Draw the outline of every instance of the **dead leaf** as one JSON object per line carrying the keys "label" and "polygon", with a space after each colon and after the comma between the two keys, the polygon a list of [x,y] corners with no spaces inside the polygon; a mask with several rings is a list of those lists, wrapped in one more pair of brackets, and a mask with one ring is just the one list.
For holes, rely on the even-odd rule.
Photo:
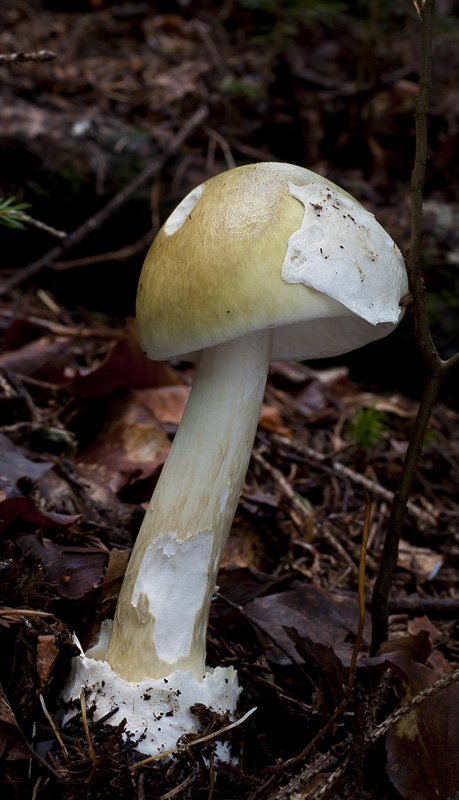
{"label": "dead leaf", "polygon": [[295,628],[285,628],[286,633],[291,638],[304,662],[306,671],[308,675],[320,689],[324,699],[325,711],[330,714],[334,712],[343,698],[344,694],[344,688],[347,684],[349,670],[345,668],[332,647],[313,641],[308,637],[300,637]]}
{"label": "dead leaf", "polygon": [[149,360],[143,352],[138,339],[135,320],[128,317],[124,331],[124,336],[113,341],[104,359],[89,368],[75,370],[72,386],[76,394],[82,397],[92,397],[109,394],[122,387],[136,388],[141,387],[171,385],[178,385],[178,380],[167,363]]}
{"label": "dead leaf", "polygon": [[[78,471],[84,475],[86,469],[90,468],[93,475],[95,468],[104,470],[104,480],[113,492],[118,492],[125,486],[153,476],[164,463],[170,448],[170,441],[152,410],[151,393],[158,390],[137,389],[130,392],[127,396],[112,403],[110,410],[110,417],[102,433],[96,441],[78,457]],[[184,387],[170,387],[174,389]]]}
{"label": "dead leaf", "polygon": [[159,422],[164,423],[179,425],[191,392],[191,387],[182,385],[180,386],[164,386],[145,390],[144,396],[146,405],[150,407],[155,417]]}
{"label": "dead leaf", "polygon": [[428,665],[434,670],[438,673],[442,675],[448,675],[452,673],[452,668],[442,651],[436,649],[431,652],[427,661]]}
{"label": "dead leaf", "polygon": [[[337,657],[348,667],[352,652],[352,644],[347,640],[356,634],[358,626],[358,604],[356,599],[344,597],[317,586],[302,585],[285,592],[255,599],[245,607],[245,611],[251,621],[267,636],[270,643],[277,646],[267,652],[267,657],[279,663],[304,663],[292,640],[285,632],[285,628],[295,628],[299,635],[333,648]],[[364,644],[369,642],[369,629],[366,625],[363,640]]]}
{"label": "dead leaf", "polygon": [[6,333],[7,343],[21,341],[21,335],[27,342],[14,349],[9,350],[0,354],[0,367],[22,375],[32,376],[58,385],[68,383],[64,370],[70,368],[77,369],[77,363],[72,350],[72,340],[68,337],[51,335],[47,333],[32,340],[27,340],[33,334],[37,336],[40,328],[29,321],[20,319],[12,322]]}
{"label": "dead leaf", "polygon": [[80,515],[66,515],[53,512],[48,512],[38,509],[32,500],[21,495],[20,497],[10,497],[0,503],[0,531],[2,531],[15,521],[20,520],[25,523],[32,523],[42,528],[60,530],[68,527],[76,522],[80,517]]}
{"label": "dead leaf", "polygon": [[0,685],[0,758],[13,761],[30,758],[32,754],[30,749],[20,728],[6,696]]}
{"label": "dead leaf", "polygon": [[[127,396],[114,401],[111,406],[109,419],[99,439],[78,457],[78,470],[80,474],[94,477],[94,469],[98,472],[100,480],[108,485],[112,491],[116,493],[126,486],[154,476],[163,465],[170,449],[170,440],[161,425],[179,426],[191,391],[189,386],[175,385],[153,388],[133,389]],[[282,425],[282,417],[276,409],[263,405],[261,412],[260,424],[284,434],[290,434]]]}
{"label": "dead leaf", "polygon": [[58,654],[58,649],[56,648],[55,637],[51,633],[50,635],[42,635],[38,636],[37,647],[37,671],[41,681],[43,683],[47,680]]}
{"label": "dead leaf", "polygon": [[407,636],[394,638],[382,643],[377,658],[386,654],[403,653],[409,658],[420,663],[425,663],[431,651],[431,647],[428,630],[419,630],[415,636]]}
{"label": "dead leaf", "polygon": [[284,579],[274,577],[264,572],[258,571],[244,567],[237,567],[229,565],[221,570],[218,577],[219,589],[221,596],[230,601],[232,605],[236,605],[242,610],[254,599],[266,594],[270,591],[274,591],[284,584]]}
{"label": "dead leaf", "polygon": [[242,516],[242,517],[233,528],[228,538],[221,563],[221,567],[228,567],[231,565],[238,567],[246,567],[252,570],[262,570],[266,565],[267,561],[266,544],[263,537],[258,528]]}
{"label": "dead leaf", "polygon": [[407,624],[408,633],[412,636],[416,636],[421,631],[427,631],[432,641],[442,638],[442,634],[438,627],[425,615],[421,617],[415,617],[409,620]]}
{"label": "dead leaf", "polygon": [[[447,800],[453,796],[459,784],[459,685],[452,684],[421,703],[404,715],[399,722],[390,728],[386,740],[387,762],[386,770],[397,791],[407,800],[429,800],[433,798]],[[427,655],[428,632],[422,631],[415,637],[403,637],[385,643],[385,652],[373,658],[362,659],[366,666],[393,669],[407,689],[404,703],[443,676],[416,659],[425,659]]]}
{"label": "dead leaf", "polygon": [[[408,800],[429,800],[434,797],[443,800],[453,797],[459,785],[459,685],[453,684],[427,699],[408,713],[395,725],[389,730],[386,741],[387,761],[386,770],[392,782],[402,796]],[[411,696],[430,685],[440,678],[441,674],[413,661],[409,673],[409,692]]]}
{"label": "dead leaf", "polygon": [[[180,423],[191,392],[191,386],[179,385],[181,386],[165,386],[144,390],[145,403],[149,405],[158,421],[165,424],[172,424],[178,426]],[[290,431],[284,427],[282,417],[279,411],[275,408],[264,403],[261,409],[259,422],[260,426],[268,430],[277,432],[279,435],[290,436]]]}
{"label": "dead leaf", "polygon": [[282,416],[279,410],[275,407],[263,404],[260,412],[259,425],[266,430],[276,433],[281,436],[291,437],[291,433],[289,429],[284,426]]}
{"label": "dead leaf", "polygon": [[414,573],[424,580],[428,580],[431,574],[437,574],[443,563],[443,557],[437,552],[421,547],[414,546],[403,539],[400,543],[398,566]]}
{"label": "dead leaf", "polygon": [[123,578],[126,571],[127,566],[131,554],[131,550],[121,550],[114,547],[110,552],[108,563],[104,578],[102,585],[102,599],[113,596],[115,584],[121,584]]}
{"label": "dead leaf", "polygon": [[[436,625],[425,615],[422,617],[415,617],[408,621],[407,628],[410,635],[414,636],[420,631],[427,631],[432,642],[438,641],[442,639],[443,635]],[[452,673],[452,668],[446,659],[444,655],[440,650],[435,649],[430,652],[427,658],[427,664],[441,674],[446,675]]]}
{"label": "dead leaf", "polygon": [[164,108],[164,105],[169,105],[181,100],[189,94],[194,94],[200,91],[197,83],[200,77],[208,73],[211,67],[207,61],[196,59],[182,61],[181,63],[156,77],[150,84],[152,95],[151,101],[153,108],[158,107]]}
{"label": "dead leaf", "polygon": [[30,552],[41,561],[43,569],[60,595],[70,599],[76,599],[82,597],[92,590],[102,582],[107,555],[98,548],[70,547],[60,547],[44,537],[41,543],[36,537],[29,535],[24,535],[17,538],[18,544],[26,551]]}
{"label": "dead leaf", "polygon": [[0,434],[0,477],[10,483],[15,483],[23,478],[28,478],[33,482],[39,479],[55,466],[52,462],[40,461],[33,461],[26,456],[23,449],[15,445],[7,436]]}

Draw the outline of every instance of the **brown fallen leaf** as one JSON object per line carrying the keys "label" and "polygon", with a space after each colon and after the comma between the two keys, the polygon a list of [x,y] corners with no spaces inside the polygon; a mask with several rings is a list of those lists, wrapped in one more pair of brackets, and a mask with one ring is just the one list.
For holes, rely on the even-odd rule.
{"label": "brown fallen leaf", "polygon": [[[295,628],[300,637],[308,637],[313,641],[333,648],[336,655],[345,666],[349,665],[352,652],[352,643],[348,639],[356,634],[358,626],[358,604],[355,598],[344,597],[317,586],[300,585],[285,592],[257,598],[246,606],[244,610],[249,618],[268,638],[269,642],[276,646],[267,651],[267,657],[279,663],[304,663],[285,628]],[[364,645],[369,643],[369,627],[365,626],[363,641]]]}
{"label": "brown fallen leaf", "polygon": [[2,687],[0,685],[0,758],[12,761],[31,758],[32,753],[20,728]]}
{"label": "brown fallen leaf", "polygon": [[26,456],[24,449],[14,444],[7,436],[0,434],[0,478],[12,484],[16,484],[21,478],[28,478],[33,482],[39,479],[50,470],[55,466],[52,462],[38,461],[34,461]]}
{"label": "brown fallen leaf", "polygon": [[[454,797],[459,785],[459,686],[454,683],[414,707],[389,729],[386,740],[387,763],[386,770],[391,781],[401,796],[407,800],[449,800]],[[410,644],[405,641],[400,648],[394,639],[393,650],[388,649],[391,643],[385,643],[387,651],[373,658],[362,659],[368,668],[393,669],[399,677],[406,689],[405,702],[441,678],[442,674],[421,663],[414,657],[425,658],[427,650],[426,645],[428,634],[424,631],[425,637],[403,637],[404,640],[412,640]]]}
{"label": "brown fallen leaf", "polygon": [[43,569],[48,576],[53,586],[61,596],[71,599],[76,599],[82,597],[99,585],[103,579],[104,569],[107,559],[106,553],[94,547],[64,547],[56,545],[48,539],[44,538],[41,541],[33,535],[22,535],[17,538],[17,543],[26,551],[30,552],[41,561]]}
{"label": "brown fallen leaf", "polygon": [[238,607],[242,610],[252,601],[260,596],[276,589],[283,585],[284,579],[276,577],[264,572],[237,566],[229,565],[220,570],[218,577],[219,595],[233,605]]}
{"label": "brown fallen leaf", "polygon": [[331,714],[336,710],[344,696],[344,690],[347,685],[349,670],[345,668],[332,647],[313,641],[308,637],[300,637],[296,629],[285,627],[285,631],[294,643],[300,656],[302,657],[307,675],[313,680],[316,687],[320,687],[326,713]]}
{"label": "brown fallen leaf", "polygon": [[[443,638],[443,634],[435,624],[425,615],[421,617],[415,617],[408,621],[407,628],[410,635],[415,636],[420,630],[427,631],[432,642],[437,642]],[[444,675],[452,673],[452,667],[447,661],[442,651],[434,648],[429,654],[426,662],[431,668]]]}
{"label": "brown fallen leaf", "polygon": [[431,651],[431,646],[429,636],[429,632],[425,630],[419,630],[414,636],[410,635],[391,639],[382,643],[377,657],[388,653],[394,654],[399,652],[405,654],[408,658],[421,663],[425,663]]}
{"label": "brown fallen leaf", "polygon": [[412,619],[408,620],[407,626],[408,632],[411,636],[416,636],[420,631],[424,631],[428,632],[431,640],[434,641],[438,640],[442,638],[442,634],[438,627],[434,624],[430,618],[425,615],[421,617],[415,617]]}
{"label": "brown fallen leaf", "polygon": [[[72,342],[68,337],[58,336],[46,333],[46,334],[24,344],[16,349],[9,350],[0,354],[0,367],[15,373],[32,377],[58,385],[69,383],[66,374],[66,369],[77,369],[78,364],[72,350]],[[15,326],[15,336],[19,335],[18,327],[31,327],[27,320],[18,320],[12,323],[10,327]],[[7,331],[7,336],[12,339],[12,331]]]}
{"label": "brown fallen leaf", "polygon": [[[177,386],[164,386],[144,390],[145,403],[149,405],[155,416],[161,423],[179,425],[191,392],[191,386],[181,385]],[[264,403],[261,409],[259,421],[260,426],[267,430],[274,431],[280,435],[291,436],[290,431],[284,426],[281,413],[274,407]]]}
{"label": "brown fallen leaf", "polygon": [[261,570],[265,567],[267,562],[266,543],[258,528],[241,515],[241,518],[231,532],[228,538],[222,560],[221,565],[224,568],[232,565],[238,567],[246,567],[252,570]]}
{"label": "brown fallen leaf", "polygon": [[399,560],[398,564],[400,568],[404,568],[417,575],[422,579],[429,579],[429,575],[436,575],[441,568],[443,561],[442,555],[427,548],[414,546],[407,542],[402,540],[400,544],[399,553]]}
{"label": "brown fallen leaf", "polygon": [[[408,800],[429,800],[435,798],[446,800],[453,797],[459,785],[459,686],[453,684],[408,712],[400,721],[389,730],[386,741],[387,763],[386,769],[390,779],[401,795]],[[443,676],[437,672],[414,662],[409,675],[409,691],[411,696]]]}
{"label": "brown fallen leaf", "polygon": [[281,436],[290,437],[292,436],[291,431],[284,425],[282,416],[279,410],[275,407],[263,404],[260,412],[259,425],[264,429],[276,433]]}
{"label": "brown fallen leaf", "polygon": [[126,570],[129,559],[131,554],[131,550],[121,550],[114,547],[110,552],[107,568],[103,579],[101,596],[103,600],[113,595],[115,590],[113,587],[120,586]]}
{"label": "brown fallen leaf", "polygon": [[138,339],[135,320],[129,317],[125,323],[124,334],[121,338],[117,336],[110,344],[107,353],[103,359],[90,367],[84,369],[80,367],[74,370],[72,385],[74,392],[81,397],[92,397],[111,394],[116,390],[123,387],[135,388],[152,386],[175,385],[179,383],[177,378],[171,368],[164,362],[153,361],[147,358],[143,352]]}
{"label": "brown fallen leaf", "polygon": [[[126,397],[114,400],[110,408],[109,419],[98,439],[80,455],[77,462],[79,473],[84,476],[86,469],[88,474],[94,476],[94,469],[104,472],[99,477],[116,493],[126,486],[154,476],[163,465],[170,449],[170,441],[162,425],[179,425],[192,388],[183,384],[153,388],[132,389]],[[275,409],[263,404],[260,417],[260,425],[284,435],[289,435],[289,431],[283,427],[281,414]]]}
{"label": "brown fallen leaf", "polygon": [[144,390],[144,402],[151,410],[158,422],[179,425],[187,403],[191,390],[190,386],[181,385],[179,386],[164,386]]}
{"label": "brown fallen leaf", "polygon": [[[132,391],[124,398],[115,400],[111,405],[109,419],[98,439],[80,455],[77,462],[79,473],[84,476],[86,469],[94,476],[94,467],[104,470],[104,481],[114,493],[118,492],[125,486],[153,476],[164,463],[170,448],[170,441],[155,415],[151,405],[151,393],[156,390],[137,389]],[[183,387],[169,387],[174,389]]]}
{"label": "brown fallen leaf", "polygon": [[42,683],[46,682],[58,655],[58,649],[57,649],[54,635],[50,634],[51,635],[39,635],[37,643],[37,672]]}
{"label": "brown fallen leaf", "polygon": [[67,515],[40,510],[31,499],[22,496],[18,497],[11,497],[6,499],[0,503],[0,532],[17,520],[28,523],[33,523],[41,528],[59,530],[66,528],[75,523],[80,517],[80,515]]}

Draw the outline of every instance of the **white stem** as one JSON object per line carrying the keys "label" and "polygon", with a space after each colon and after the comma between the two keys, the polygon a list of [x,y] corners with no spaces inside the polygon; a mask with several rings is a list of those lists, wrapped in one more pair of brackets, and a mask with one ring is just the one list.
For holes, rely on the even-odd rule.
{"label": "white stem", "polygon": [[205,674],[205,646],[209,611],[219,565],[236,510],[252,449],[264,392],[271,351],[272,333],[268,330],[204,350],[187,406],[134,547],[119,598],[107,658],[111,667],[126,680],[137,681],[146,677],[161,678],[180,668],[189,669],[200,681]]}

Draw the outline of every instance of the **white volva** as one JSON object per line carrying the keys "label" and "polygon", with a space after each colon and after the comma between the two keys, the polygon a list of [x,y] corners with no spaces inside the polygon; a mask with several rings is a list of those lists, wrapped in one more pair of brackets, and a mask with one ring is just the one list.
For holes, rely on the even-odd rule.
{"label": "white volva", "polygon": [[[88,708],[94,702],[97,708],[94,719],[98,719],[111,712],[110,725],[117,726],[125,718],[127,722],[126,730],[138,744],[138,748],[145,756],[154,756],[174,748],[181,735],[197,732],[199,725],[197,717],[189,710],[197,702],[222,713],[234,714],[240,690],[235,669],[218,667],[207,671],[203,680],[198,680],[189,670],[176,670],[165,678],[149,679],[127,682],[107,662],[107,640],[112,627],[110,623],[103,632],[96,647],[73,659],[72,671],[62,698],[66,702],[78,700],[82,686],[86,689],[86,704]],[[226,760],[228,755],[224,748],[217,755]],[[64,723],[75,713],[69,710],[63,718]]]}

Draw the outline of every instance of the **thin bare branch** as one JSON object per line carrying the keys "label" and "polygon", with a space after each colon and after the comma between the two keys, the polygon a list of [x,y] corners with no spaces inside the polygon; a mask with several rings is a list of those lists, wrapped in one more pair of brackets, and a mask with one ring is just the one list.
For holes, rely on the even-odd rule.
{"label": "thin bare branch", "polygon": [[56,58],[56,53],[51,51],[41,50],[40,51],[27,53],[21,52],[17,52],[9,54],[0,54],[0,66],[4,66],[8,64],[14,63],[37,62],[45,62]]}

